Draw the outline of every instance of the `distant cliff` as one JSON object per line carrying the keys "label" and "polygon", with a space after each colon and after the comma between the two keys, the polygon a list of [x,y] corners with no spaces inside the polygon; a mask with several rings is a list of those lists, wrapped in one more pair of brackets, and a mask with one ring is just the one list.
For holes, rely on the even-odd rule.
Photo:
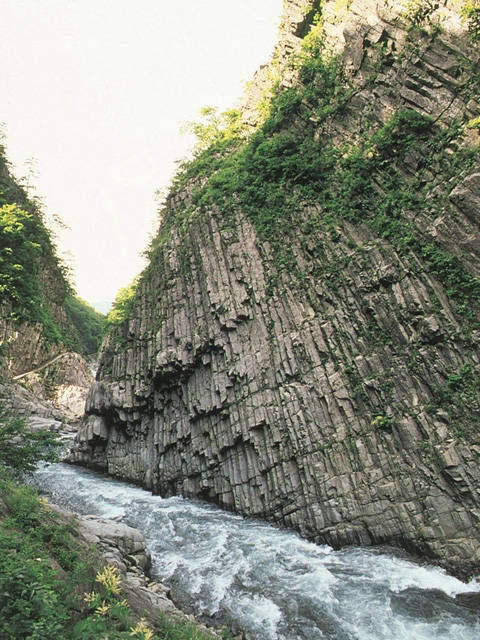
{"label": "distant cliff", "polygon": [[[44,223],[42,208],[14,176],[10,169],[4,147],[0,145],[0,383],[8,383],[15,379],[25,383],[44,399],[52,399],[68,387],[70,391],[75,387],[76,396],[62,400],[58,398],[60,404],[69,411],[69,405],[82,403],[81,413],[75,406],[76,417],[83,412],[84,399],[79,391],[92,379],[88,366],[81,356],[71,352],[78,352],[83,355],[94,354],[98,351],[104,327],[104,317],[77,297],[68,280],[68,271],[59,259],[51,233]],[[24,375],[35,370],[30,376]],[[51,366],[45,366],[52,360]]]}
{"label": "distant cliff", "polygon": [[139,482],[159,493],[200,497],[237,511],[282,523],[330,545],[394,543],[431,557],[459,574],[475,573],[480,562],[479,315],[480,298],[479,17],[475,3],[392,2],[365,0],[311,2],[289,0],[280,32],[280,43],[270,65],[258,72],[241,113],[225,116],[221,127],[180,171],[165,204],[158,235],[151,247],[151,259],[105,342],[97,381],[90,390],[86,419],[73,458]]}

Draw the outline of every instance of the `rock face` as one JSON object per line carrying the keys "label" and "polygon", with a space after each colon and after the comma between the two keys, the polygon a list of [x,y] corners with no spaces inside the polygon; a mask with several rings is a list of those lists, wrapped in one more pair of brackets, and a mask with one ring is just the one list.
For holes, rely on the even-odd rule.
{"label": "rock face", "polygon": [[[85,358],[78,353],[66,351],[66,346],[61,342],[48,342],[39,326],[26,322],[16,322],[10,318],[0,317],[0,363],[3,368],[1,378],[7,385],[14,383],[10,388],[10,395],[16,396],[16,400],[9,401],[8,405],[16,414],[24,417],[34,415],[44,417],[42,408],[45,404],[50,405],[50,413],[55,413],[56,408],[61,414],[62,418],[70,423],[79,422],[83,416],[87,392],[94,379],[91,369]],[[29,393],[33,395],[25,405],[24,399]],[[0,305],[0,316],[3,310]]]}
{"label": "rock face", "polygon": [[[66,361],[73,359],[72,368],[67,370],[74,374],[75,385],[69,380],[67,375],[64,379],[61,366],[58,370],[61,376],[56,384],[51,378],[46,386],[44,380],[40,379],[38,373],[27,374],[28,384],[24,386],[26,379],[20,379],[23,384],[13,382],[0,384],[0,406],[2,414],[14,416],[18,418],[25,419],[31,429],[46,429],[59,432],[76,430],[80,421],[84,414],[85,404],[89,386],[93,382],[93,377],[82,357],[77,354],[66,354],[59,359]],[[77,375],[84,370],[84,376]]]}
{"label": "rock face", "polygon": [[27,421],[32,430],[38,428],[59,431],[64,429],[63,416],[61,412],[53,407],[50,403],[42,401],[34,394],[20,384],[6,383],[8,384],[0,384],[0,405],[3,411],[8,415],[13,415]]}
{"label": "rock face", "polygon": [[[75,460],[139,482],[158,493],[197,496],[242,513],[283,523],[312,539],[336,545],[394,543],[427,555],[461,576],[477,572],[480,559],[480,485],[478,311],[480,168],[478,164],[478,129],[465,127],[451,135],[442,155],[431,147],[453,131],[455,121],[472,122],[479,111],[478,94],[467,89],[478,80],[469,63],[479,51],[468,39],[454,3],[448,2],[427,15],[408,17],[391,2],[352,1],[339,16],[336,2],[322,2],[323,35],[330,51],[339,51],[347,90],[340,106],[318,109],[313,98],[299,100],[286,125],[277,123],[272,135],[286,133],[305,143],[307,130],[319,148],[307,165],[311,166],[329,144],[341,150],[329,183],[315,186],[319,194],[334,185],[338,199],[306,197],[297,185],[288,228],[279,222],[269,237],[238,189],[229,200],[199,206],[198,194],[206,179],[194,175],[169,196],[158,247],[140,281],[132,314],[106,341],[97,378],[87,399],[87,416],[72,455]],[[284,37],[279,49],[283,64],[309,32],[319,3],[288,1]],[[400,155],[407,133],[385,140],[393,116],[400,113],[414,121],[412,144]],[[439,136],[425,136],[419,122],[428,115]],[[285,87],[296,87],[296,66],[282,72]],[[354,208],[357,216],[340,213],[340,205]],[[469,161],[457,166],[458,148]],[[422,193],[422,204],[413,205],[412,195]],[[347,166],[359,167],[342,182]],[[363,151],[353,156],[346,143]],[[371,146],[361,147],[368,134]]]}
{"label": "rock face", "polygon": [[46,400],[59,410],[68,422],[79,422],[84,414],[87,392],[94,379],[90,366],[82,356],[76,353],[67,352],[60,354],[34,370],[18,375],[14,379],[22,382],[40,400]]}

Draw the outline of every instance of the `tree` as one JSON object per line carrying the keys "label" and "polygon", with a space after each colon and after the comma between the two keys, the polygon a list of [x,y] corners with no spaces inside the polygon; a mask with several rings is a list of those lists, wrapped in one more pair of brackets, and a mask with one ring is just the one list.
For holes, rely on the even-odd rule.
{"label": "tree", "polygon": [[111,326],[117,326],[123,323],[128,317],[133,308],[133,306],[135,299],[138,282],[138,276],[131,284],[125,287],[121,288],[118,292],[112,308],[107,316],[107,323]]}
{"label": "tree", "polygon": [[219,113],[217,107],[207,106],[201,109],[200,113],[202,120],[199,122],[189,122],[182,126],[181,132],[186,133],[192,133],[196,138],[196,143],[193,152],[197,155],[208,148],[217,143],[224,142],[228,142],[237,138],[241,137],[245,130],[245,127],[242,122],[240,113],[237,109],[232,109]]}
{"label": "tree", "polygon": [[40,461],[53,462],[59,462],[58,450],[60,443],[56,433],[43,429],[33,431],[29,430],[25,419],[12,416],[0,405],[0,469],[4,469],[11,475],[18,479],[34,471]]}
{"label": "tree", "polygon": [[19,312],[26,309],[34,308],[38,301],[39,294],[38,265],[38,259],[41,253],[41,245],[35,239],[36,222],[33,215],[13,204],[6,204],[0,208],[0,292],[4,300],[9,300]]}

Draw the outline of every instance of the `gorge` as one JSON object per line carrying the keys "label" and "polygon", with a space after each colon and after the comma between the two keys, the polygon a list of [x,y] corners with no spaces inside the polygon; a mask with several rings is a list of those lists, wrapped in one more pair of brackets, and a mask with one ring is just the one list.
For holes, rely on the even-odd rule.
{"label": "gorge", "polygon": [[[257,71],[239,108],[221,113],[206,107],[202,121],[190,125],[198,140],[190,158],[182,162],[161,208],[158,232],[147,249],[148,265],[133,284],[122,289],[107,320],[77,297],[46,224],[41,205],[14,177],[0,142],[0,587],[0,637],[31,637],[20,628],[45,629],[42,638],[85,638],[89,624],[120,637],[161,637],[164,613],[190,626],[189,637],[221,637],[224,623],[243,640],[435,638],[472,640],[478,636],[480,537],[480,378],[479,374],[480,224],[480,6],[476,0],[285,0],[278,44],[270,62]],[[27,444],[46,428],[74,441],[65,463],[38,468],[33,481],[48,500],[19,483],[17,443]],[[88,600],[99,564],[121,568],[122,589],[134,618],[115,622],[113,606],[106,617]],[[84,557],[91,553],[90,574],[77,583],[67,571],[85,572]],[[219,629],[191,626],[190,612]],[[38,618],[30,603],[37,597],[46,614]],[[95,551],[77,544],[95,542]]]}
{"label": "gorge", "polygon": [[479,205],[480,201],[479,128],[478,5],[456,1],[403,3],[380,0],[325,1],[287,0],[278,47],[270,64],[257,72],[241,112],[229,112],[200,126],[200,143],[193,159],[183,165],[166,200],[157,237],[151,243],[149,265],[118,306],[114,324],[103,343],[97,380],[90,389],[84,422],[72,453],[72,460],[133,481],[163,496],[199,497],[224,508],[294,528],[308,539],[333,546],[390,544],[416,551],[464,578],[479,573],[479,478]]}

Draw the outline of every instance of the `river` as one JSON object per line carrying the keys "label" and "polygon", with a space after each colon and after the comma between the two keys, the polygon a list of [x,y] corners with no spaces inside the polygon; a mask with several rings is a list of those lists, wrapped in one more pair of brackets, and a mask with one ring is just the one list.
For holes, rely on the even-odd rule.
{"label": "river", "polygon": [[186,610],[248,632],[258,640],[477,640],[480,636],[479,613],[455,602],[454,595],[470,591],[480,591],[480,583],[472,582],[467,585],[437,568],[415,561],[401,552],[384,548],[348,548],[338,551],[306,541],[294,533],[254,520],[246,519],[200,502],[177,497],[165,499],[133,486],[75,466],[57,464],[39,469],[35,482],[56,504],[82,514],[92,514],[120,520],[143,531],[152,559],[152,575],[169,586],[173,600]]}

